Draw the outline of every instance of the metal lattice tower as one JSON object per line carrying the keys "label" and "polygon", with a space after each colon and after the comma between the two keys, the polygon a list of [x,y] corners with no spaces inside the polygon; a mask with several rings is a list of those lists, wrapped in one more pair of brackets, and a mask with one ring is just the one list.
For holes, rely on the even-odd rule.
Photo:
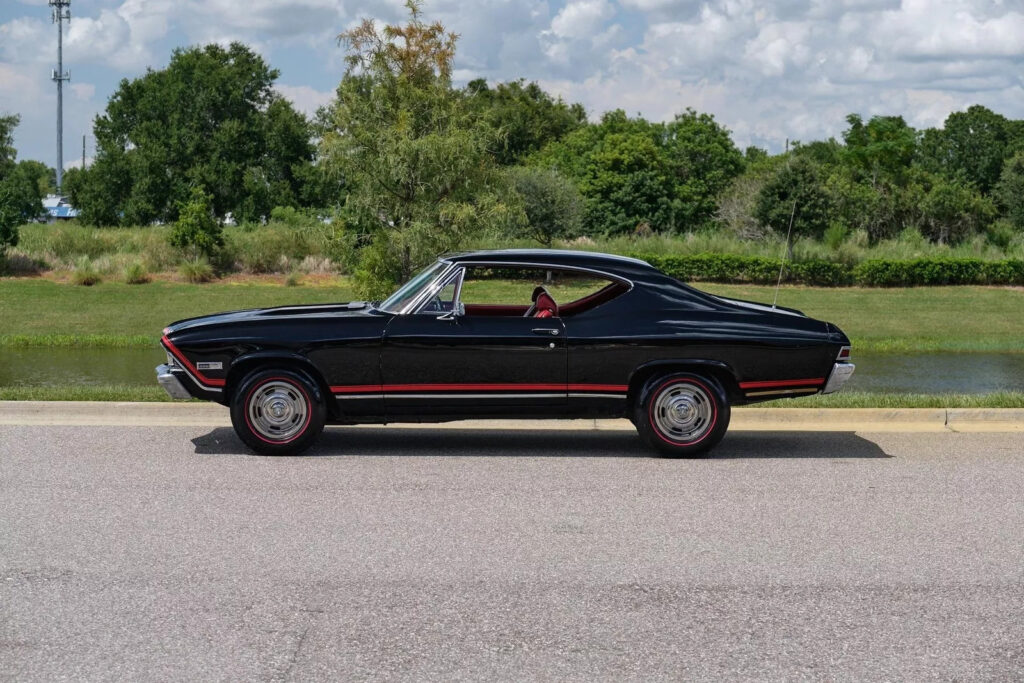
{"label": "metal lattice tower", "polygon": [[52,22],[58,24],[57,62],[57,69],[52,71],[52,79],[57,85],[57,151],[56,178],[57,194],[60,195],[62,186],[63,166],[63,83],[70,80],[70,73],[63,70],[62,44],[63,40],[63,21],[70,22],[71,16],[70,5],[72,0],[49,0],[49,5],[52,9]]}

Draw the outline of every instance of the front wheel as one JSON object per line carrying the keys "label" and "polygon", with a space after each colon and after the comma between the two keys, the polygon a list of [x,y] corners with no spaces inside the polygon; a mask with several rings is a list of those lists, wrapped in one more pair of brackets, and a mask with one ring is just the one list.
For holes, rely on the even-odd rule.
{"label": "front wheel", "polygon": [[295,455],[305,450],[317,439],[325,424],[326,410],[318,388],[304,375],[288,370],[263,369],[252,372],[241,382],[232,399],[230,412],[233,426],[239,437],[256,452],[267,455]]}
{"label": "front wheel", "polygon": [[653,448],[670,457],[693,457],[705,453],[723,438],[730,420],[730,408],[727,397],[718,382],[702,376],[688,373],[675,373],[653,377],[647,381],[634,408],[633,421],[644,441]]}

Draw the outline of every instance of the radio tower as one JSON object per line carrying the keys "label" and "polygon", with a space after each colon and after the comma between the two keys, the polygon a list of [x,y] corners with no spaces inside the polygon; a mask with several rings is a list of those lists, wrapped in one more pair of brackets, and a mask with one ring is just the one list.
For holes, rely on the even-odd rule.
{"label": "radio tower", "polygon": [[63,171],[63,82],[70,80],[70,73],[63,70],[62,55],[63,23],[66,19],[70,23],[71,16],[70,9],[71,0],[49,0],[49,5],[52,9],[52,21],[58,25],[57,69],[52,72],[52,79],[57,85],[57,154],[56,177],[57,195],[61,194]]}

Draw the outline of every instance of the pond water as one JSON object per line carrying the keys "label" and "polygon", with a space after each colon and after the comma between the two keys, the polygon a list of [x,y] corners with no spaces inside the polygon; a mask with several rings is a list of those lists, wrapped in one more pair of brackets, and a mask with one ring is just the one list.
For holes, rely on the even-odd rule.
{"label": "pond water", "polygon": [[[1024,390],[1024,353],[984,353],[872,354],[855,352],[856,372],[847,386],[850,390],[869,392],[929,393],[983,393]],[[0,349],[0,386],[65,386],[70,384],[85,385],[130,385],[155,386],[154,367],[165,361],[165,353],[159,349],[112,350],[108,349]]]}

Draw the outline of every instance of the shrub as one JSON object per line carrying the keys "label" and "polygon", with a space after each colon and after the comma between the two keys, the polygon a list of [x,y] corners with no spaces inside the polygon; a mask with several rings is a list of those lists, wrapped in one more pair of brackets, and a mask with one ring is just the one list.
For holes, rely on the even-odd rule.
{"label": "shrub", "polygon": [[959,259],[917,259],[905,261],[868,260],[853,268],[853,277],[858,284],[870,286],[908,286],[994,284],[1024,284],[1024,260],[986,261],[979,259],[963,258]]}
{"label": "shrub", "polygon": [[95,268],[91,260],[86,256],[82,256],[77,260],[72,275],[72,282],[77,285],[86,286],[92,286],[102,282],[102,277]]}
{"label": "shrub", "polygon": [[[906,260],[872,259],[851,267],[843,263],[817,259],[808,259],[787,263],[783,273],[783,282],[823,286],[857,285],[882,287],[983,284],[1024,284],[1024,260],[987,261],[979,258],[921,258]],[[643,259],[666,274],[682,281],[744,282],[762,284],[775,284],[782,260],[755,256],[741,256],[724,254],[668,255],[635,254],[637,258]]]}
{"label": "shrub", "polygon": [[823,237],[824,242],[830,250],[837,251],[846,239],[848,232],[847,228],[843,225],[838,223],[832,223],[825,231]]}
{"label": "shrub", "polygon": [[195,259],[197,260],[185,261],[179,267],[179,273],[183,279],[190,283],[195,284],[205,283],[212,280],[214,275],[213,269],[209,262],[204,259]]}
{"label": "shrub", "polygon": [[144,284],[149,283],[151,279],[145,266],[140,262],[136,262],[127,266],[125,270],[124,277],[126,283],[131,285]]}
{"label": "shrub", "polygon": [[286,278],[284,283],[286,287],[294,287],[299,285],[301,280],[301,274],[293,270]]}
{"label": "shrub", "polygon": [[179,204],[179,217],[168,237],[169,243],[173,246],[190,252],[193,259],[198,259],[200,255],[211,256],[223,245],[222,229],[213,214],[212,199],[201,187],[196,186],[191,189],[189,201]]}

